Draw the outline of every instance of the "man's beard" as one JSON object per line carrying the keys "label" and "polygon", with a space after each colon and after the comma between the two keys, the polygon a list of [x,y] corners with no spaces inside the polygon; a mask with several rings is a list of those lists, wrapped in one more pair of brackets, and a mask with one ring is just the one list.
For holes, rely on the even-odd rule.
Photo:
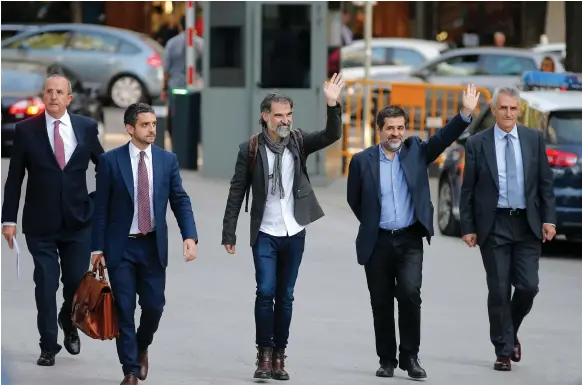
{"label": "man's beard", "polygon": [[[390,138],[390,139],[383,142],[382,145],[385,150],[392,152],[397,152],[402,147],[403,141],[401,138]],[[392,139],[396,139],[400,140],[396,143],[391,142]]]}
{"label": "man's beard", "polygon": [[270,121],[267,126],[268,126],[269,131],[276,133],[280,138],[284,138],[289,136],[292,128],[292,122],[287,125],[283,123],[280,123],[276,126],[274,128]]}

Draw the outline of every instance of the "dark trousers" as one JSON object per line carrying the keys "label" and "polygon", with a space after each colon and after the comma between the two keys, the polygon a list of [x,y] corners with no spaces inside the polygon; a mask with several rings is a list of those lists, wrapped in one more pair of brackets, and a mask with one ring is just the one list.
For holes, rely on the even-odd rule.
{"label": "dark trousers", "polygon": [[294,287],[297,279],[305,244],[305,230],[292,236],[276,237],[260,232],[256,242],[252,249],[254,260],[257,287],[255,305],[256,343],[258,347],[274,347],[282,349],[286,348],[288,341],[294,297]]}
{"label": "dark trousers", "polygon": [[58,352],[63,347],[57,342],[58,336],[56,293],[59,286],[59,277],[62,271],[61,280],[63,284],[63,303],[58,316],[66,332],[73,329],[70,316],[72,311],[72,303],[74,295],[90,264],[90,227],[77,231],[63,230],[52,236],[41,236],[25,235],[27,246],[33,258],[34,266],[35,297],[37,309],[37,325],[40,336],[40,349]]}
{"label": "dark trousers", "polygon": [[392,363],[397,364],[396,355],[397,347],[395,331],[394,306],[394,297],[398,299],[398,323],[400,338],[399,355],[400,360],[418,355],[420,343],[421,323],[421,297],[420,293],[422,282],[423,244],[422,236],[419,230],[412,230],[406,233],[393,235],[387,231],[380,229],[377,242],[370,259],[364,266],[370,295],[375,330],[376,350],[382,364]]}
{"label": "dark trousers", "polygon": [[[109,269],[109,276],[116,305],[120,335],[116,342],[118,355],[124,374],[134,373],[138,374],[140,370],[140,365],[138,361],[138,352],[147,349],[152,342],[159,325],[165,303],[165,289],[166,273],[159,260],[156,242],[155,233],[151,233],[146,237],[128,239],[123,260],[113,269]],[[142,310],[139,327],[136,333],[134,320],[137,296],[139,296],[139,304]]]}
{"label": "dark trousers", "polygon": [[[493,228],[481,248],[482,259],[486,271],[488,291],[488,309],[490,328],[490,337],[498,357],[510,357],[513,351],[518,330],[524,318],[531,310],[534,299],[538,292],[539,279],[538,274],[541,251],[541,242],[531,230],[524,211],[520,216],[511,216],[497,212],[494,222]],[[516,288],[512,297],[512,285]]]}

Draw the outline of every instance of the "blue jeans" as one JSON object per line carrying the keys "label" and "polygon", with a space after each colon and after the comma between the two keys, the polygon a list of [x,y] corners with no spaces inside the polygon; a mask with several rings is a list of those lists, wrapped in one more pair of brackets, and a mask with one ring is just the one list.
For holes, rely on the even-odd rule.
{"label": "blue jeans", "polygon": [[305,240],[305,229],[293,236],[276,237],[260,232],[256,242],[252,249],[253,253],[257,286],[255,305],[256,343],[258,347],[274,347],[282,349],[286,348],[288,340],[292,313],[294,287],[298,276],[298,272],[304,250]]}

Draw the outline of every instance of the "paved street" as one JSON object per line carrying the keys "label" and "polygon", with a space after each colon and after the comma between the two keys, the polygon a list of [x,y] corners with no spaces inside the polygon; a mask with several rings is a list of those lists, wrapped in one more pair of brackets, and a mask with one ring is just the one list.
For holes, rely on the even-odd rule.
{"label": "paved street", "polygon": [[[582,385],[582,304],[582,259],[559,255],[541,259],[541,291],[520,335],[523,346],[523,360],[510,374],[492,371],[494,355],[488,337],[485,277],[478,249],[465,248],[460,240],[438,236],[425,249],[423,296],[423,333],[420,358],[428,374],[428,383],[435,385],[491,385],[510,382],[516,385]],[[183,176],[185,188],[191,196],[200,237],[199,258],[190,264],[183,263],[181,238],[173,214],[169,213],[170,263],[167,273],[166,306],[160,327],[150,351],[150,374],[145,384],[160,385],[238,385],[251,384],[255,361],[253,308],[255,285],[251,252],[248,246],[249,216],[242,210],[239,223],[237,255],[228,256],[220,244],[223,211],[228,189],[227,181],[206,180],[194,173],[184,171]],[[315,189],[326,216],[309,227],[305,255],[296,289],[294,315],[288,352],[288,367],[291,377],[290,384],[303,385],[410,384],[407,375],[398,369],[394,379],[381,379],[374,376],[377,367],[370,305],[363,269],[356,262],[354,242],[358,226],[346,203],[344,181]],[[39,352],[34,298],[33,265],[23,237],[18,235],[22,247],[21,278],[17,281],[15,256],[2,239],[2,359],[7,360],[15,385],[119,384],[122,376],[114,342],[94,341],[82,336],[82,353],[71,357],[64,349],[57,357],[56,367],[36,367]],[[8,160],[2,159],[2,187],[7,174]],[[436,207],[436,193],[433,186],[433,201]]]}

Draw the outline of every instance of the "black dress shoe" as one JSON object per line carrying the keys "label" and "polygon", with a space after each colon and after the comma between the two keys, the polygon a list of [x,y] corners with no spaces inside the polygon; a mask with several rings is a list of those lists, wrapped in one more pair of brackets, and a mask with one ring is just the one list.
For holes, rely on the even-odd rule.
{"label": "black dress shoe", "polygon": [[512,356],[511,355],[511,360],[515,362],[520,362],[521,360],[521,345],[519,341],[516,336],[515,341],[514,350]]}
{"label": "black dress shoe", "polygon": [[495,363],[494,364],[494,370],[499,371],[511,371],[511,362],[510,357],[498,357]]}
{"label": "black dress shoe", "polygon": [[416,379],[423,379],[427,377],[426,371],[421,367],[418,357],[412,356],[413,357],[408,357],[400,360],[399,367],[403,370],[408,372],[409,377]]}
{"label": "black dress shoe", "polygon": [[76,328],[66,330],[62,325],[62,321],[59,317],[58,323],[59,327],[63,330],[64,336],[64,341],[63,341],[65,349],[72,355],[79,355],[81,346],[80,342],[80,338],[78,332]]}
{"label": "black dress shoe", "polygon": [[54,366],[55,364],[55,359],[56,353],[52,351],[46,350],[42,350],[41,354],[37,361],[37,365],[42,366]]}
{"label": "black dress shoe", "polygon": [[380,368],[376,371],[376,376],[379,377],[393,377],[394,375],[394,365],[393,363],[390,363],[386,364],[381,364]]}

